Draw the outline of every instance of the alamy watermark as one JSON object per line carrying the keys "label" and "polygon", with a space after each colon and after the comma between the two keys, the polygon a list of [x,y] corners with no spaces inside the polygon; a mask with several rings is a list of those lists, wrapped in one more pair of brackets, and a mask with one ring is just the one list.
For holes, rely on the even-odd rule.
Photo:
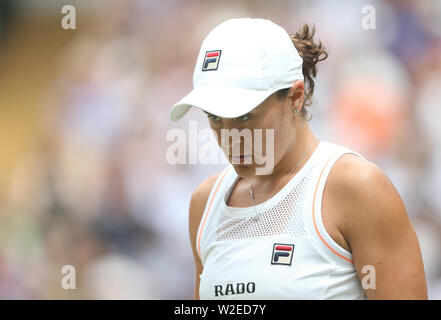
{"label": "alamy watermark", "polygon": [[362,279],[361,283],[362,287],[364,290],[371,289],[376,289],[376,274],[375,267],[371,265],[364,265],[362,268],[361,272],[362,274],[366,274]]}
{"label": "alamy watermark", "polygon": [[372,5],[364,5],[361,10],[362,17],[361,22],[361,27],[365,30],[375,30],[376,28],[376,11],[374,6]]}
{"label": "alamy watermark", "polygon": [[66,265],[62,267],[61,272],[63,274],[67,274],[62,278],[61,283],[61,285],[63,289],[68,290],[75,290],[76,288],[76,271],[74,266],[70,265]]}
{"label": "alamy watermark", "polygon": [[[256,164],[256,175],[267,175],[272,173],[274,166],[274,129],[252,129],[245,128],[239,131],[238,129],[220,129],[220,138],[217,132],[209,128],[198,130],[197,125],[197,121],[189,121],[188,132],[178,128],[170,129],[166,135],[166,141],[173,143],[167,148],[166,155],[166,160],[168,164],[227,164],[230,162],[233,164]],[[198,142],[203,142],[203,146],[199,147]],[[213,138],[218,143],[213,143]]]}
{"label": "alamy watermark", "polygon": [[76,10],[74,6],[72,5],[64,5],[61,10],[61,13],[66,15],[62,17],[61,23],[61,27],[66,30],[69,29],[76,29]]}

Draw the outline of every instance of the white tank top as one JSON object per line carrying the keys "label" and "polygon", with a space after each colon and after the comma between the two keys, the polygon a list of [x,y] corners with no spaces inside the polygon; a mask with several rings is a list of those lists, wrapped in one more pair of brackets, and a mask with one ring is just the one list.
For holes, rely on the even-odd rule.
{"label": "white tank top", "polygon": [[283,188],[270,199],[254,207],[241,208],[227,206],[226,203],[234,185],[239,179],[231,164],[220,174],[210,193],[199,227],[196,240],[196,247],[203,266],[200,282],[199,294],[202,299],[367,299],[353,264],[351,253],[338,245],[325,230],[321,217],[321,201],[326,180],[333,165],[343,154],[352,153],[364,157],[349,149],[322,140],[304,166],[289,181]]}

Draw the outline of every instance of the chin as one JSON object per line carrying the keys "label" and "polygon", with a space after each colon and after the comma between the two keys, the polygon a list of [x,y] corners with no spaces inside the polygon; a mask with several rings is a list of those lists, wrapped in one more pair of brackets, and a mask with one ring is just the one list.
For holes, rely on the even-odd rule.
{"label": "chin", "polygon": [[232,164],[233,167],[237,174],[238,175],[242,177],[251,176],[255,175],[255,166],[252,164]]}

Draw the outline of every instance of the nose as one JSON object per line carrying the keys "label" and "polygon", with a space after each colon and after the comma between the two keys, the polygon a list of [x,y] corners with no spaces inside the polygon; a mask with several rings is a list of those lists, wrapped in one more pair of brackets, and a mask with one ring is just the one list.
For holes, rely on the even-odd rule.
{"label": "nose", "polygon": [[218,137],[218,141],[220,146],[225,153],[229,155],[235,154],[236,155],[247,155],[252,153],[252,143],[253,139],[252,134],[252,130],[243,126],[241,122],[236,119],[227,118],[223,118],[222,127],[217,130]]}
{"label": "nose", "polygon": [[253,150],[252,146],[253,140],[251,133],[245,134],[238,132],[232,132],[234,133],[224,138],[223,142],[224,146],[223,145],[224,150],[229,152],[229,155],[239,156],[240,155],[247,155],[252,154],[252,150]]}

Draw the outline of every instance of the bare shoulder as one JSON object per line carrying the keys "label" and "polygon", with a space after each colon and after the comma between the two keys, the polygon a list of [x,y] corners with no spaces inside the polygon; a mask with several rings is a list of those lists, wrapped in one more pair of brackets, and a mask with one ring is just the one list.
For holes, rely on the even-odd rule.
{"label": "bare shoulder", "polygon": [[377,284],[364,290],[370,299],[427,299],[427,288],[422,257],[418,239],[415,231],[408,216],[402,199],[392,183],[380,167],[371,162],[352,154],[346,154],[336,162],[328,177],[329,198],[334,212],[329,211],[331,217],[351,249],[352,258],[358,275],[361,281],[365,275],[364,266],[371,266],[375,271]]}
{"label": "bare shoulder", "polygon": [[398,192],[388,177],[379,166],[354,154],[345,154],[335,163],[328,178],[328,185],[329,193],[336,203],[335,207],[339,207],[339,226],[347,239],[352,239],[361,235],[360,231],[368,233],[378,231],[378,228],[384,227],[386,229],[390,226],[396,226],[395,230],[399,230],[399,226],[406,226],[410,224],[404,204]]}
{"label": "bare shoulder", "polygon": [[329,186],[332,193],[340,199],[340,205],[353,207],[353,205],[358,204],[356,207],[363,205],[370,205],[370,208],[380,207],[386,203],[397,202],[401,202],[401,198],[391,181],[379,166],[354,154],[346,154],[337,160],[332,169],[328,178]]}
{"label": "bare shoulder", "polygon": [[374,163],[360,157],[354,154],[345,154],[336,162],[329,176],[330,184],[334,189],[338,189],[340,193],[344,194],[349,202],[358,201],[362,199],[365,203],[371,201],[377,202],[380,200],[397,200],[398,193],[391,181],[380,167]]}
{"label": "bare shoulder", "polygon": [[332,169],[329,177],[332,181],[333,184],[338,184],[338,187],[353,188],[362,183],[368,183],[368,184],[384,182],[388,179],[381,168],[375,164],[354,154],[345,154],[337,160]]}

